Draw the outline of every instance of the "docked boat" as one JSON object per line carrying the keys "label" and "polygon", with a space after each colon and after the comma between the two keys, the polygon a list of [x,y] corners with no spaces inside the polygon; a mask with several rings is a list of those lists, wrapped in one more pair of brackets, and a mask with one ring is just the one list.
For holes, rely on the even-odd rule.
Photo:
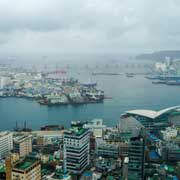
{"label": "docked boat", "polygon": [[52,96],[48,97],[48,99],[49,105],[58,104],[60,104],[61,106],[61,104],[64,105],[68,104],[69,103],[68,98],[64,95],[54,95],[56,96]]}
{"label": "docked boat", "polygon": [[130,78],[134,77],[134,74],[132,73],[126,73],[126,77]]}
{"label": "docked boat", "polygon": [[145,76],[145,78],[151,80],[155,80],[160,79],[160,76],[152,75],[147,75],[149,76]]}
{"label": "docked boat", "polygon": [[91,81],[86,82],[82,83],[83,86],[87,87],[91,88],[89,87],[93,87],[97,86],[97,82],[95,82],[91,80]]}
{"label": "docked boat", "polygon": [[69,100],[71,104],[84,104],[85,102],[85,101],[80,92],[76,90],[76,91],[69,93],[68,96]]}
{"label": "docked boat", "polygon": [[176,81],[177,80],[170,80],[172,81],[167,81],[166,84],[169,85],[179,86],[180,84],[180,80]]}
{"label": "docked boat", "polygon": [[48,100],[47,99],[43,99],[38,101],[40,105],[48,105]]}
{"label": "docked boat", "polygon": [[157,81],[152,81],[152,84],[166,84],[166,81],[162,80],[155,80]]}
{"label": "docked boat", "polygon": [[40,104],[43,105],[65,105],[69,104],[69,101],[67,97],[65,96],[67,95],[61,94],[62,95],[56,94],[54,95],[49,95],[44,99],[39,101]]}
{"label": "docked boat", "polygon": [[98,90],[90,90],[85,92],[85,98],[86,96],[89,101],[90,102],[102,102],[104,99],[104,91]]}

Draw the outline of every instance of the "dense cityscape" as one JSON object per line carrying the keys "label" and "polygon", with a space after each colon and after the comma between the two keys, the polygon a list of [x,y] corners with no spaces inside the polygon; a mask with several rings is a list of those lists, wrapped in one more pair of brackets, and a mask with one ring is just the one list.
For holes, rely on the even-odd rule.
{"label": "dense cityscape", "polygon": [[69,180],[73,179],[88,180],[96,180],[103,179],[110,180],[114,179],[134,180],[141,179],[154,180],[158,179],[177,180],[180,176],[180,170],[179,125],[180,106],[172,107],[158,111],[146,110],[130,110],[121,115],[119,122],[116,127],[108,127],[104,124],[102,119],[95,119],[89,122],[76,121],[71,123],[71,128],[65,129],[61,126],[54,125],[42,127],[41,130],[31,131],[27,129],[19,130],[12,132],[8,131],[0,133],[0,179],[15,180],[23,179],[25,180],[32,179],[41,180],[39,179],[50,180]]}
{"label": "dense cityscape", "polygon": [[[41,179],[46,180],[102,180],[138,180],[175,180],[180,178],[180,149],[179,145],[180,110],[180,106],[175,106],[157,111],[145,109],[130,109],[119,115],[119,120],[116,126],[111,127],[106,125],[102,119],[93,119],[89,121],[72,121],[67,129],[63,124],[48,124],[36,130],[28,127],[25,120],[23,127],[19,127],[18,122],[16,122],[16,126],[13,131],[0,131],[0,179],[13,180],[26,180],[30,179],[39,180]],[[38,71],[33,68],[29,69],[17,68],[10,68],[9,66],[1,65],[1,99],[15,97],[29,99],[41,105],[54,106],[60,107],[66,105],[81,105],[85,103],[103,103],[104,99],[111,98],[106,96],[104,91],[97,88],[97,83],[93,81],[81,82],[77,79],[73,78],[67,78],[66,70],[43,71]],[[168,81],[179,82],[179,73],[178,64],[179,60],[173,61],[167,60],[163,63],[159,62],[146,67],[147,73],[139,73],[148,81],[162,77]],[[139,74],[130,72],[123,74],[128,78],[133,78]],[[95,76],[116,76],[116,73],[107,74],[96,73]],[[172,85],[180,85],[177,83]]]}

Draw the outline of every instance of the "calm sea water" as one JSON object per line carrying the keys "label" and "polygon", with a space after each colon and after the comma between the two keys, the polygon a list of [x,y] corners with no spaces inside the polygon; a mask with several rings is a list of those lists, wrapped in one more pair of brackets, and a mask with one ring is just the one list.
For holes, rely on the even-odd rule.
{"label": "calm sea water", "polygon": [[6,98],[0,99],[0,130],[12,130],[15,126],[17,120],[19,126],[22,126],[24,121],[26,121],[28,127],[35,129],[39,129],[41,126],[49,124],[58,124],[66,126],[64,127],[69,127],[72,120],[90,120],[94,118],[100,118],[104,119],[104,123],[110,126],[116,126],[118,122],[120,116],[124,111],[134,109],[141,109],[139,108],[157,110],[171,106],[180,105],[180,86],[176,86],[156,85],[153,84],[142,76],[136,76],[133,78],[128,78],[125,76],[93,76],[93,77],[85,72],[80,73],[75,75],[83,80],[87,80],[87,78],[91,78],[97,81],[99,87],[103,89],[106,95],[112,97],[112,99],[105,100],[104,104],[94,104],[75,106],[59,106],[53,107],[41,106],[36,102],[31,100],[16,98]]}

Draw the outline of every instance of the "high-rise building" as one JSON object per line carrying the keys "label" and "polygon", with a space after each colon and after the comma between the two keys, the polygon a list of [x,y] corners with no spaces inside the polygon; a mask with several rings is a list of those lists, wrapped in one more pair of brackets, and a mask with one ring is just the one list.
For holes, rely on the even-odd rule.
{"label": "high-rise building", "polygon": [[31,152],[32,152],[32,138],[29,134],[29,136],[18,136],[14,138],[13,145],[13,149],[14,153],[18,153],[20,157],[23,157],[27,155]]}
{"label": "high-rise building", "polygon": [[5,158],[10,152],[13,148],[13,140],[12,133],[8,132],[0,132],[0,159],[3,158]]}
{"label": "high-rise building", "polygon": [[28,158],[22,159],[24,160],[19,161],[13,165],[11,166],[10,167],[8,170],[11,176],[11,180],[41,180],[41,166],[40,161],[36,159],[30,158],[26,157]]}
{"label": "high-rise building", "polygon": [[72,172],[76,174],[79,174],[83,172],[89,164],[89,130],[87,129],[76,127],[75,127],[66,132],[65,130],[64,135],[64,168],[65,172],[68,171]]}
{"label": "high-rise building", "polygon": [[143,180],[144,178],[144,159],[145,151],[145,141],[143,137],[139,136],[137,137],[133,137],[130,139],[129,154],[128,174],[128,180]]}

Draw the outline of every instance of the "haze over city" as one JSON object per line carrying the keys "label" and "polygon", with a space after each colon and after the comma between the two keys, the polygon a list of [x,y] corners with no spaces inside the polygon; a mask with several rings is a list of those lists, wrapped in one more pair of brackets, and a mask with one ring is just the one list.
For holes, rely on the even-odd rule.
{"label": "haze over city", "polygon": [[[100,54],[107,53],[124,54],[135,54],[160,50],[177,50],[180,45],[180,36],[179,32],[180,20],[180,2],[177,0],[167,0],[162,2],[162,0],[136,0],[138,1],[130,0],[85,0],[78,0],[74,1],[70,0],[29,0],[25,1],[21,0],[4,0],[0,2],[0,17],[1,21],[0,28],[0,55],[18,55],[23,56],[24,54],[33,55],[53,55],[62,54],[66,55],[87,53]],[[28,61],[28,58],[24,58],[24,61]]]}
{"label": "haze over city", "polygon": [[180,0],[0,0],[0,180],[180,180],[180,40]]}

